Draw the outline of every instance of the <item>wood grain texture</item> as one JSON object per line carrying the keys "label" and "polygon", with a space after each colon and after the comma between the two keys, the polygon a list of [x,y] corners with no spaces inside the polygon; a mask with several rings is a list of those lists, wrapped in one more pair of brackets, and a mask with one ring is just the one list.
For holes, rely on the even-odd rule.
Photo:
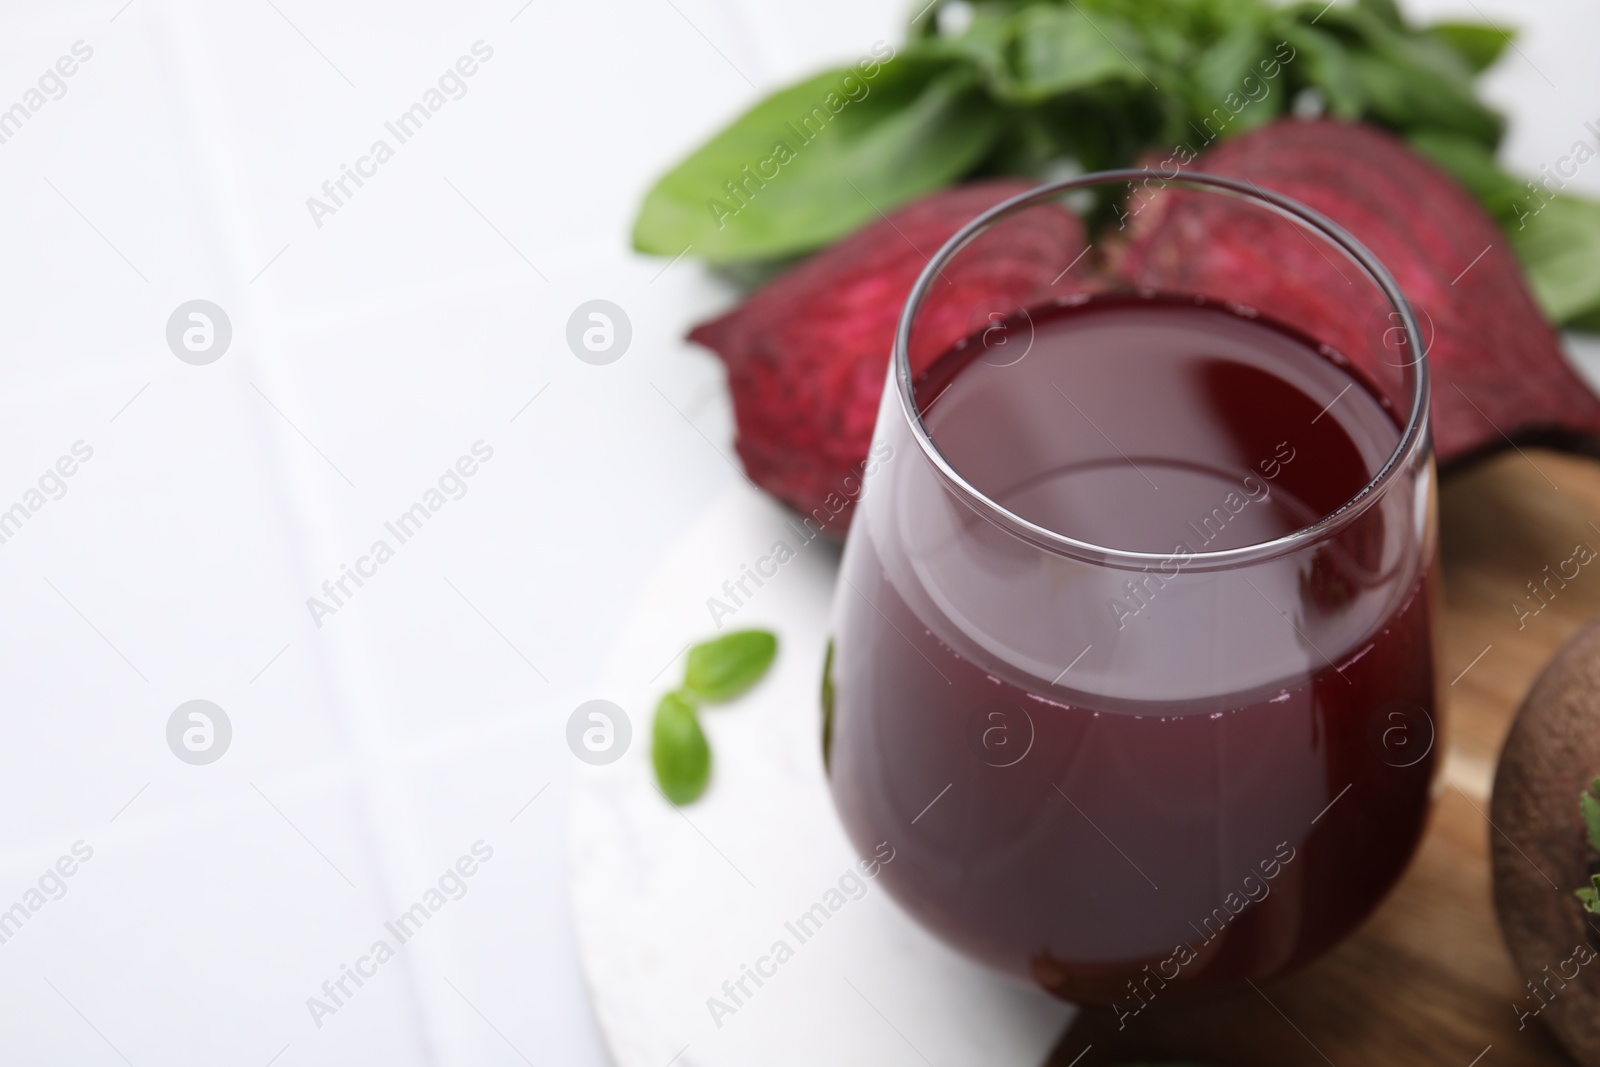
{"label": "wood grain texture", "polygon": [[1522,617],[1512,604],[1533,609],[1525,584],[1568,557],[1580,541],[1600,550],[1600,465],[1594,461],[1532,449],[1506,453],[1443,481],[1440,504],[1445,610],[1440,629],[1440,683],[1448,718],[1441,739],[1448,751],[1437,808],[1417,856],[1397,889],[1355,936],[1304,971],[1215,1003],[1140,1015],[1120,1030],[1110,1013],[1084,1012],[1054,1051],[1049,1067],[1088,1067],[1141,1062],[1187,1062],[1232,1067],[1403,1067],[1570,1067],[1571,1061],[1537,1021],[1519,1030],[1513,1004],[1522,1002],[1524,984],[1502,940],[1491,902],[1488,805],[1495,760],[1518,705],[1538,672],[1585,621],[1600,611],[1600,564],[1590,566],[1535,615]]}

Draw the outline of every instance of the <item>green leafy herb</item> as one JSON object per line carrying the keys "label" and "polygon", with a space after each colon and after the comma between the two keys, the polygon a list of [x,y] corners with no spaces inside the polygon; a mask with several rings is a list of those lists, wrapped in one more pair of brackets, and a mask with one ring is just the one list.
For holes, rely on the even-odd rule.
{"label": "green leafy herb", "polygon": [[1513,245],[1527,272],[1531,287],[1548,317],[1557,322],[1591,329],[1600,315],[1600,215],[1600,203],[1562,194],[1546,201],[1531,193],[1513,210],[1523,221],[1507,225]]}
{"label": "green leafy herb", "polygon": [[1400,11],[1394,0],[1356,0],[1356,7],[1378,19],[1387,26],[1396,29],[1404,29],[1404,22]]}
{"label": "green leafy herb", "polygon": [[[1595,778],[1589,790],[1580,795],[1580,810],[1586,827],[1589,846],[1595,851],[1600,852],[1600,778]],[[1591,880],[1592,886],[1576,890],[1576,895],[1583,903],[1586,910],[1592,913],[1600,914],[1600,875],[1592,875]]]}
{"label": "green leafy herb", "polygon": [[778,639],[766,631],[749,630],[731,633],[712,641],[696,645],[689,650],[684,688],[697,700],[707,703],[718,703],[730,700],[742,694],[763,676],[775,658]]}
{"label": "green leafy herb", "polygon": [[690,803],[703,793],[709,781],[712,754],[698,720],[695,707],[678,692],[664,695],[657,707],[654,720],[652,739],[652,761],[661,790],[672,803],[680,805]]}
{"label": "green leafy herb", "polygon": [[1311,25],[1290,25],[1285,32],[1286,38],[1296,50],[1296,62],[1300,65],[1299,76],[1304,82],[1302,88],[1315,91],[1324,97],[1329,114],[1343,119],[1359,119],[1367,109],[1366,93],[1349,48],[1337,37]]}
{"label": "green leafy herb", "polygon": [[745,113],[660,180],[647,196],[632,232],[636,249],[674,257],[689,248],[696,257],[716,264],[781,257],[812,250],[854,230],[877,214],[957,180],[984,156],[999,133],[993,106],[978,88],[979,76],[969,64],[934,58],[907,57],[826,72],[777,93]]}
{"label": "green leafy herb", "polygon": [[700,724],[697,709],[700,703],[716,703],[731,700],[748,690],[767,672],[777,654],[777,636],[765,631],[749,630],[735,632],[689,648],[684,684],[661,698],[655,713],[652,735],[652,760],[660,790],[673,804],[685,805],[699,798],[708,785],[711,767],[711,750]]}
{"label": "green leafy herb", "polygon": [[1380,47],[1356,52],[1351,59],[1364,96],[1364,116],[1403,133],[1415,130],[1430,130],[1469,137],[1490,148],[1498,145],[1506,124],[1501,116],[1475,100],[1468,70],[1456,56],[1428,38],[1403,38],[1392,34]]}
{"label": "green leafy herb", "polygon": [[1474,73],[1480,73],[1494,64],[1512,40],[1512,36],[1493,25],[1466,23],[1447,23],[1437,24],[1429,28],[1428,32],[1459,55]]}
{"label": "green leafy herb", "polygon": [[821,703],[823,715],[822,750],[825,771],[831,771],[831,753],[835,700],[835,685],[832,671],[834,656],[834,641],[830,639],[826,648],[821,685]]}
{"label": "green leafy herb", "polygon": [[1580,798],[1580,808],[1585,824],[1590,847],[1600,853],[1600,776],[1592,782],[1590,791],[1583,793]]}
{"label": "green leafy herb", "polygon": [[1333,116],[1372,122],[1395,131],[1458,176],[1510,235],[1547,315],[1558,323],[1600,330],[1600,203],[1536,193],[1495,162],[1505,119],[1477,97],[1475,77],[1499,59],[1511,36],[1489,23],[1408,24],[1394,0],[1304,0],[1280,6],[1267,0],[969,0],[970,17],[958,33],[941,28],[939,9],[952,0],[915,1],[906,41],[892,57],[887,45],[857,63],[793,84],[754,106],[659,180],[642,205],[633,234],[638,250],[669,256],[687,254],[721,266],[766,262],[816,250],[908,200],[967,177],[1003,173],[1039,174],[1065,159],[1091,170],[1133,164],[1147,151],[1196,150],[1272,121],[1309,93]]}
{"label": "green leafy herb", "polygon": [[1592,877],[1593,886],[1577,890],[1576,894],[1583,903],[1587,911],[1596,914],[1600,914],[1600,875],[1596,875]]}
{"label": "green leafy herb", "polygon": [[1003,99],[1033,104],[1066,93],[1098,88],[1117,81],[1132,85],[1144,84],[1139,58],[1144,58],[1144,45],[1136,30],[1121,18],[1109,17],[1097,22],[1078,9],[1039,5],[1025,9],[1014,18],[1007,32],[1011,40],[1011,61],[991,75],[991,90]]}

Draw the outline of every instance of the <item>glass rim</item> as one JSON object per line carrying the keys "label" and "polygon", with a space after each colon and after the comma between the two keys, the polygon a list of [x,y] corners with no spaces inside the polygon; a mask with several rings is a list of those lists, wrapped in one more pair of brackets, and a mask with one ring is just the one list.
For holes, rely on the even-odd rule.
{"label": "glass rim", "polygon": [[1431,381],[1425,344],[1403,368],[1412,367],[1411,407],[1399,439],[1385,463],[1357,493],[1313,523],[1276,538],[1236,548],[1193,552],[1146,552],[1112,548],[1065,535],[1016,515],[965,479],[939,450],[924,420],[916,397],[909,353],[913,322],[934,280],[951,260],[995,223],[1028,208],[1079,189],[1153,179],[1163,185],[1186,185],[1251,201],[1325,237],[1361,267],[1399,315],[1407,347],[1416,350],[1421,334],[1412,308],[1392,275],[1370,250],[1330,218],[1295,200],[1246,181],[1196,171],[1175,176],[1153,168],[1127,168],[1095,172],[1042,185],[996,204],[967,223],[938,250],[916,280],[901,311],[895,335],[890,377],[898,393],[901,411],[921,449],[949,487],[978,514],[1037,547],[1091,564],[1139,571],[1181,557],[1185,571],[1210,571],[1273,559],[1324,540],[1348,525],[1384,496],[1389,486],[1428,446]]}

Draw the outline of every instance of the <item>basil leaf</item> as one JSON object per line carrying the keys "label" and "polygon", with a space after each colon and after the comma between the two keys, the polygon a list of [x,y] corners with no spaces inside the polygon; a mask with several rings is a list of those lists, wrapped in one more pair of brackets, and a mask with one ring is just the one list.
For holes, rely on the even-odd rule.
{"label": "basil leaf", "polygon": [[1010,50],[1015,37],[1015,24],[1010,12],[1003,9],[983,8],[975,11],[969,25],[959,35],[950,37],[934,36],[916,42],[914,57],[941,58],[972,64],[981,74],[990,87],[1009,83],[1010,78],[1008,67]]}
{"label": "basil leaf", "polygon": [[1404,20],[1398,7],[1394,0],[1356,0],[1356,7],[1393,29],[1399,30],[1405,28]]}
{"label": "basil leaf", "polygon": [[1588,311],[1580,312],[1570,316],[1558,324],[1567,330],[1583,333],[1600,334],[1600,304],[1596,304]]}
{"label": "basil leaf", "polygon": [[1435,65],[1436,56],[1429,55],[1419,42],[1398,43],[1393,54],[1357,53],[1351,59],[1365,98],[1369,116],[1398,130],[1426,128],[1467,136],[1491,148],[1498,144],[1506,125],[1502,116],[1477,101],[1469,80],[1452,76]]}
{"label": "basil leaf", "polygon": [[825,772],[830,771],[836,691],[832,670],[835,650],[834,641],[830,637],[826,649],[821,684],[821,704],[823,716],[822,727],[822,750]]}
{"label": "basil leaf", "polygon": [[691,247],[696,257],[715,264],[773,258],[814,250],[852,231],[881,212],[961,178],[979,162],[1000,132],[996,108],[977,88],[977,75],[969,65],[909,53],[887,62],[858,65],[821,74],[782,91],[755,106],[668,173],[648,192],[634,227],[633,244],[640,251],[671,256]]}
{"label": "basil leaf", "polygon": [[1139,153],[1153,145],[1167,145],[1196,136],[1185,125],[1180,112],[1170,111],[1145,84],[1115,83],[1049,100],[1028,112],[1026,120],[1040,142],[1054,143],[1056,151],[1039,157],[1036,165],[1043,165],[1064,154],[1075,159],[1085,171],[1131,165]]}
{"label": "basil leaf", "polygon": [[670,693],[662,698],[656,709],[652,734],[652,761],[661,791],[673,803],[679,805],[690,803],[703,793],[709,781],[711,762],[711,753],[693,706],[678,693]]}
{"label": "basil leaf", "polygon": [[1254,129],[1278,117],[1287,104],[1287,96],[1264,75],[1266,70],[1281,66],[1267,40],[1263,27],[1253,20],[1236,26],[1203,52],[1193,67],[1194,99],[1191,106],[1202,125],[1208,118],[1227,119],[1219,126],[1230,136]]}
{"label": "basil leaf", "polygon": [[1530,194],[1517,220],[1507,224],[1507,232],[1526,271],[1531,288],[1547,317],[1556,323],[1589,326],[1600,313],[1600,202],[1561,195],[1543,203]]}
{"label": "basil leaf", "polygon": [[1203,112],[1230,93],[1241,92],[1241,84],[1246,77],[1256,73],[1256,63],[1267,53],[1262,28],[1253,21],[1239,24],[1200,53],[1192,68],[1192,82],[1199,95],[1196,110]]}
{"label": "basil leaf", "polygon": [[1592,790],[1581,795],[1580,806],[1586,827],[1590,846],[1600,852],[1600,777],[1593,782]]}
{"label": "basil leaf", "polygon": [[1317,89],[1324,98],[1329,112],[1338,118],[1355,119],[1362,115],[1366,106],[1365,92],[1354,66],[1350,53],[1338,38],[1315,27],[1291,24],[1283,28],[1284,37],[1296,51],[1296,59],[1290,66],[1294,85]]}
{"label": "basil leaf", "polygon": [[685,688],[691,696],[705,702],[716,703],[733,699],[754,685],[765,673],[775,658],[778,639],[770,632],[751,630],[731,633],[715,640],[694,646],[688,653]]}
{"label": "basil leaf", "polygon": [[1512,40],[1513,35],[1494,26],[1485,24],[1445,22],[1433,25],[1425,31],[1457,54],[1474,73],[1480,73],[1494,64]]}
{"label": "basil leaf", "polygon": [[1432,36],[1392,26],[1386,19],[1360,6],[1330,8],[1320,16],[1319,28],[1338,37],[1344,43],[1364,100],[1364,117],[1404,132],[1425,127],[1470,136],[1491,148],[1497,145],[1504,129],[1504,118],[1477,100],[1472,81],[1472,69],[1456,52]]}
{"label": "basil leaf", "polygon": [[1124,21],[1106,13],[1092,19],[1077,7],[1064,8],[1036,5],[1021,12],[1014,21],[1015,53],[1015,82],[993,87],[1002,98],[1030,104],[1066,92],[1117,82],[1146,84],[1153,93],[1157,88],[1146,80],[1145,68],[1136,59],[1144,50],[1139,35]]}
{"label": "basil leaf", "polygon": [[1241,21],[1259,19],[1271,12],[1272,6],[1259,0],[1072,0],[1072,5],[1090,11],[1098,22],[1101,11],[1124,19],[1148,41],[1158,43],[1150,52],[1169,63],[1179,63],[1192,60],[1194,56]]}

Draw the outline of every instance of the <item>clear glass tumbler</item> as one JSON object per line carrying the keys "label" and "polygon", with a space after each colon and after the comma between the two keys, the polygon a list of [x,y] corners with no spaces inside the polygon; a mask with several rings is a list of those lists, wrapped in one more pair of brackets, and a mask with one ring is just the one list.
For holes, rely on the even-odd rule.
{"label": "clear glass tumbler", "polygon": [[[975,219],[934,256],[905,305],[878,420],[872,470],[847,537],[824,683],[824,747],[836,809],[863,854],[888,841],[895,857],[878,876],[905,909],[955,948],[1076,1002],[1135,1004],[1173,1000],[1299,966],[1331,947],[1365,918],[1402,873],[1423,831],[1440,758],[1432,637],[1436,532],[1427,364],[1413,312],[1386,269],[1350,235],[1314,210],[1244,182],[1200,174],[1115,171],[1075,178],[1016,197]],[[1054,283],[1020,288],[1003,250],[1046,229],[1087,235]]]}

